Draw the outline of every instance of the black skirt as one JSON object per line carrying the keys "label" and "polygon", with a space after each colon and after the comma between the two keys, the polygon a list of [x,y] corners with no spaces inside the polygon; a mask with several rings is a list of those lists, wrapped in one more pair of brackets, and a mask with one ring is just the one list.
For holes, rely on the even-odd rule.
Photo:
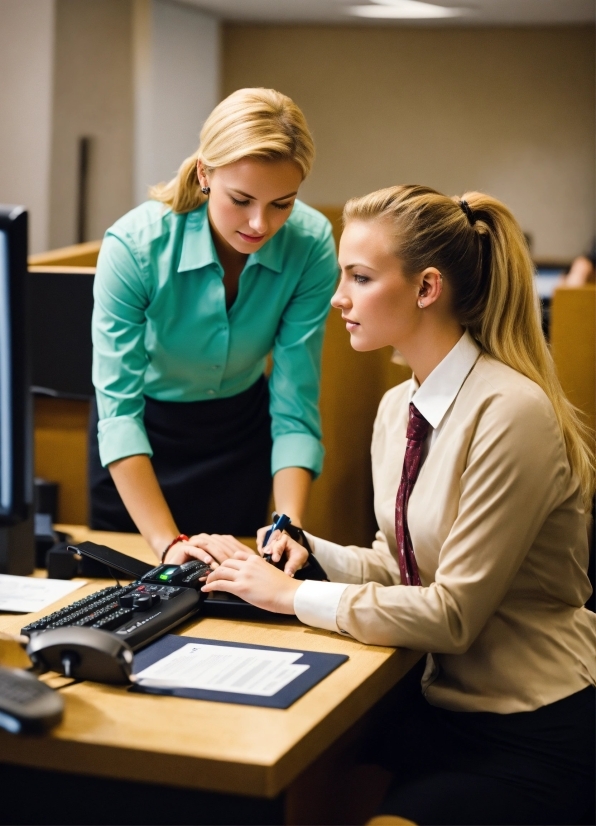
{"label": "black skirt", "polygon": [[[178,528],[188,535],[204,532],[252,536],[267,520],[267,510],[272,484],[270,464],[272,445],[268,385],[263,375],[251,388],[233,397],[198,402],[167,402],[145,398],[144,423],[153,452],[152,463],[158,480]],[[90,419],[89,454],[90,527],[97,530],[133,532],[137,529],[127,512],[108,471],[100,464],[97,433],[97,408],[94,402]]]}
{"label": "black skirt", "polygon": [[381,813],[398,815],[423,826],[472,825],[500,826],[593,823],[594,786],[595,716],[596,690],[591,685],[578,693],[533,711],[504,714],[481,712],[456,712],[430,706],[418,689],[408,697],[403,697],[389,720],[385,718],[380,756],[386,766],[395,772],[395,779],[380,809]]}

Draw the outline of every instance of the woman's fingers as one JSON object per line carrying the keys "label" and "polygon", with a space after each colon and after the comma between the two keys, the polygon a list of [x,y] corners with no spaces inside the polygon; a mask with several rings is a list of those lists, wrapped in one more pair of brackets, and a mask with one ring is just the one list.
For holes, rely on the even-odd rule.
{"label": "woman's fingers", "polygon": [[284,573],[292,578],[297,571],[304,567],[308,558],[308,553],[301,548],[300,554],[293,552],[288,556],[288,560],[284,567]]}
{"label": "woman's fingers", "polygon": [[179,565],[189,561],[189,560],[196,559],[200,561],[213,566],[218,564],[213,558],[205,549],[197,547],[186,542],[178,542],[168,552],[164,561],[165,563],[173,565]]}
{"label": "woman's fingers", "polygon": [[239,550],[249,550],[231,535],[208,534],[202,533],[191,537],[189,541],[192,545],[205,551],[213,557],[217,562],[221,563],[232,556]]}
{"label": "woman's fingers", "polygon": [[272,611],[289,614],[294,613],[293,602],[295,591],[300,584],[284,574],[255,554],[246,554],[246,558],[229,559],[209,575],[207,582],[202,589],[206,593],[217,590],[223,590],[234,594],[261,608]]}
{"label": "woman's fingers", "polygon": [[258,529],[256,537],[257,543],[257,549],[259,553],[262,553],[262,548],[264,539],[271,526],[265,526],[259,529]]}
{"label": "woman's fingers", "polygon": [[220,538],[223,546],[227,547],[232,557],[237,552],[245,552],[253,555],[255,552],[247,546],[242,543],[232,535],[222,535]]}
{"label": "woman's fingers", "polygon": [[286,534],[281,534],[277,539],[273,541],[267,546],[267,550],[272,553],[272,561],[277,562],[285,555],[286,559],[286,563],[284,567],[284,573],[290,576],[294,576],[297,571],[305,565],[308,559],[308,552],[294,540]]}
{"label": "woman's fingers", "polygon": [[188,543],[179,543],[187,554],[189,559],[196,559],[210,565],[217,565],[218,563],[209,552],[204,549],[198,548]]}
{"label": "woman's fingers", "polygon": [[228,559],[209,574],[207,578],[208,583],[223,579],[234,579],[239,571],[241,570],[241,560]]}
{"label": "woman's fingers", "polygon": [[278,546],[278,543],[288,537],[277,529],[271,536],[266,546],[260,548],[260,554],[262,555],[266,554],[271,556],[274,562],[278,562],[284,549],[285,545]]}

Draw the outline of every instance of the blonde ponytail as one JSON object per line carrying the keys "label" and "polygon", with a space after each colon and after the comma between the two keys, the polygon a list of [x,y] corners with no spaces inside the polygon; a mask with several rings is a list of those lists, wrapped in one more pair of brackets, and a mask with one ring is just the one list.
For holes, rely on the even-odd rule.
{"label": "blonde ponytail", "polygon": [[153,186],[149,192],[149,197],[170,206],[174,212],[185,213],[195,209],[205,202],[207,196],[202,193],[197,174],[197,163],[200,159],[209,171],[248,157],[264,160],[293,160],[300,168],[304,178],[309,174],[314,158],[314,144],[304,116],[298,106],[288,97],[274,90],[262,88],[238,90],[226,98],[212,111],[201,130],[198,150],[183,161],[176,176],[170,181]]}
{"label": "blonde ponytail", "polygon": [[450,283],[456,315],[485,352],[521,373],[540,386],[551,402],[563,436],[570,465],[579,480],[586,509],[590,510],[595,484],[595,473],[591,431],[582,423],[577,410],[566,397],[557,377],[553,361],[541,328],[540,306],[534,283],[534,269],[523,233],[510,210],[498,200],[479,192],[469,192],[460,197],[449,198],[427,187],[409,185],[393,187],[348,201],[344,209],[344,222],[354,219],[388,218],[393,222],[396,242],[395,253],[402,261],[406,274],[415,274],[430,266],[436,266]]}

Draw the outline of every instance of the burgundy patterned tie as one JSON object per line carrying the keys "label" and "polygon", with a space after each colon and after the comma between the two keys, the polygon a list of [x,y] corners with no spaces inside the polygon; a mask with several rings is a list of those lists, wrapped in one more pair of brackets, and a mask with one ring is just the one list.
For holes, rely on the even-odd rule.
{"label": "burgundy patterned tie", "polygon": [[397,495],[395,513],[395,519],[398,559],[402,585],[421,585],[418,568],[407,523],[407,510],[409,499],[420,469],[422,450],[430,425],[414,405],[410,402],[409,409],[409,419],[406,436],[407,442],[401,479]]}

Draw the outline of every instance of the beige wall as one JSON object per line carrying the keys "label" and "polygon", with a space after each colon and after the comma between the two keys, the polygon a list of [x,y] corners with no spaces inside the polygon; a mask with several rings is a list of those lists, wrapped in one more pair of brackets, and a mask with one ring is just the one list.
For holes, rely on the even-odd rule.
{"label": "beige wall", "polygon": [[135,0],[134,30],[135,88],[134,198],[136,204],[146,200],[149,186],[172,178],[183,160],[196,150],[199,140],[199,133],[206,118],[219,100],[220,26],[217,20],[192,6],[164,0]]}
{"label": "beige wall", "polygon": [[55,0],[56,8],[50,213],[50,249],[76,243],[77,222],[78,140],[83,136],[92,138],[91,148],[86,239],[101,238],[107,228],[118,218],[146,197],[149,185],[172,176],[183,159],[195,149],[203,120],[216,103],[219,90],[219,23],[197,9],[166,0]]}
{"label": "beige wall", "polygon": [[313,204],[342,204],[349,196],[396,183],[424,183],[450,194],[478,188],[501,198],[513,209],[524,229],[533,236],[535,256],[567,260],[586,247],[594,230],[594,34],[591,29],[578,27],[486,29],[420,29],[391,27],[229,26],[224,27],[223,56],[223,94],[245,85],[273,86],[292,96],[303,109],[314,132],[318,155],[314,172],[303,188],[303,198]]}
{"label": "beige wall", "polygon": [[133,131],[132,0],[56,0],[55,54],[50,213],[50,249],[75,243],[77,222],[78,138],[88,136],[92,138],[89,183],[87,239],[99,238],[110,224],[133,206],[133,172],[132,165]]}
{"label": "beige wall", "polygon": [[50,169],[50,135],[52,112],[52,74],[54,21],[55,5],[54,0],[0,0],[0,203],[22,204],[29,210],[29,251],[34,253],[46,250],[48,243]]}

